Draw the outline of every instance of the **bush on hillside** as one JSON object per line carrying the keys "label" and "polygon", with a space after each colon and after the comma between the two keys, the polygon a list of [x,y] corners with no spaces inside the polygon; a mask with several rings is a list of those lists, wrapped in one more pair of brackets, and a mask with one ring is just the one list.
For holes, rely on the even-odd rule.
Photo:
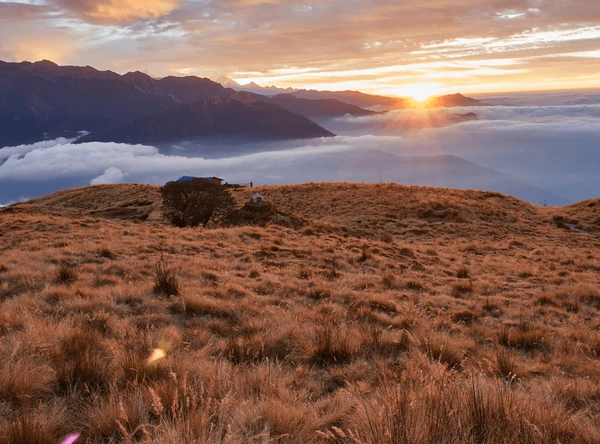
{"label": "bush on hillside", "polygon": [[224,186],[199,178],[180,182],[176,181],[169,182],[160,189],[163,207],[163,216],[172,224],[179,227],[195,227],[199,225],[206,227],[211,220],[218,220],[229,214],[236,206],[233,198]]}

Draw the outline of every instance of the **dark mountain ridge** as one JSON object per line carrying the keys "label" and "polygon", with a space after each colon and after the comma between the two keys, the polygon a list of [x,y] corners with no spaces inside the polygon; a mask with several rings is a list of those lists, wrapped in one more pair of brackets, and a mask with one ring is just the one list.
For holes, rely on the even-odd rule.
{"label": "dark mountain ridge", "polygon": [[214,97],[228,96],[236,92],[232,89],[223,87],[222,85],[207,78],[201,78],[193,76],[180,77],[170,76],[159,79],[155,79],[146,74],[137,71],[135,72],[130,72],[122,76],[123,80],[135,86],[148,94],[152,94],[172,96],[182,104],[192,103]]}

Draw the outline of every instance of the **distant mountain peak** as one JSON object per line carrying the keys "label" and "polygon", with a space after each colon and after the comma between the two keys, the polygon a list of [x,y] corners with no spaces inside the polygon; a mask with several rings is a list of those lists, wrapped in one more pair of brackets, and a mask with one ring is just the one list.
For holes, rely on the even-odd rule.
{"label": "distant mountain peak", "polygon": [[486,104],[478,100],[465,96],[460,93],[455,93],[439,96],[433,97],[424,101],[423,104],[429,107],[449,107],[472,106],[481,106]]}
{"label": "distant mountain peak", "polygon": [[131,71],[126,73],[123,77],[140,78],[150,78],[152,79],[153,77],[146,73],[137,70],[135,71]]}
{"label": "distant mountain peak", "polygon": [[43,60],[35,62],[32,64],[39,66],[48,66],[56,67],[60,66],[50,60],[44,59]]}
{"label": "distant mountain peak", "polygon": [[222,86],[234,89],[242,88],[240,84],[234,80],[224,75],[221,75],[216,77],[212,80],[222,85]]}

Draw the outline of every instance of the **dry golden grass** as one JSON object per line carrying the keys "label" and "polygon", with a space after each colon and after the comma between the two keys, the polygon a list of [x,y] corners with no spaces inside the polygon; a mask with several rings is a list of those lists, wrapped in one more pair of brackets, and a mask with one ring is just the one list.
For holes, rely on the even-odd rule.
{"label": "dry golden grass", "polygon": [[[298,230],[274,225],[193,230],[169,227],[160,220],[157,187],[141,185],[99,186],[66,191],[0,210],[0,443],[57,443],[69,433],[80,432],[84,443],[249,443],[595,443],[600,442],[600,249],[598,200],[559,208],[541,208],[500,194],[391,185],[309,184],[236,190],[233,195],[241,203],[257,190],[284,212],[293,212],[308,222]],[[559,227],[556,216],[576,220],[584,234]],[[166,352],[166,357],[152,363],[147,360],[158,346]]]}

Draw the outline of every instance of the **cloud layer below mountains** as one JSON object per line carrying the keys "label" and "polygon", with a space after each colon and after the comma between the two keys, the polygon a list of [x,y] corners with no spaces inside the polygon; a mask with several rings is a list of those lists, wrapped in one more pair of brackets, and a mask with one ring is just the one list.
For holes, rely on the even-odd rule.
{"label": "cloud layer below mountains", "polygon": [[[543,195],[523,191],[528,184],[571,202],[600,196],[600,152],[597,147],[600,136],[600,104],[561,106],[491,107],[467,109],[436,110],[431,114],[476,112],[480,120],[439,127],[427,127],[428,113],[404,111],[369,117],[336,119],[324,123],[325,127],[340,135],[334,138],[229,147],[222,145],[180,145],[166,149],[149,146],[108,143],[75,144],[65,139],[0,149],[0,204],[27,197],[34,197],[68,187],[105,183],[133,182],[163,184],[184,175],[217,175],[232,183],[252,181],[256,184],[273,184],[315,181],[355,181],[376,182],[380,180],[414,184],[512,190],[533,202]],[[414,160],[409,157],[439,156]]]}

